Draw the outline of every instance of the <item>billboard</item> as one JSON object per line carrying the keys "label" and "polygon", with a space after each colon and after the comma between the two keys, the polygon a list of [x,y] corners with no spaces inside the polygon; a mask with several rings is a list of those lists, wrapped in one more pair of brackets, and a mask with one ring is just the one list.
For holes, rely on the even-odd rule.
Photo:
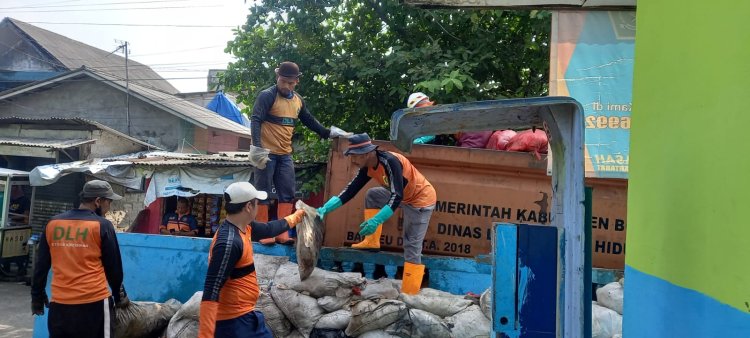
{"label": "billboard", "polygon": [[632,99],[633,67],[635,39],[635,11],[556,11],[553,15],[551,47],[550,94],[554,96],[570,96],[579,101],[584,107],[585,119],[585,163],[586,177],[611,178],[627,179],[629,163],[629,142],[631,121]]}

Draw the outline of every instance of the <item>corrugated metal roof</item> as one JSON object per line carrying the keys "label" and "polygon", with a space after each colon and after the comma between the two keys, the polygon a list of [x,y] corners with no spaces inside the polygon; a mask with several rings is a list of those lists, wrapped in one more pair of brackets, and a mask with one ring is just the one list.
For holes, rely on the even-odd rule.
{"label": "corrugated metal roof", "polygon": [[120,161],[129,162],[135,165],[152,166],[239,166],[265,167],[268,157],[269,151],[262,148],[252,147],[249,152],[230,152],[215,154],[193,154],[159,151],[142,152],[138,153],[121,155],[102,160],[105,162],[111,162]]}
{"label": "corrugated metal roof", "polygon": [[[113,74],[115,77],[125,78],[125,58],[115,54],[97,48],[61,35],[12,18],[5,18],[31,39],[29,40],[58,60],[60,66],[72,70],[84,66]],[[174,94],[179,91],[149,67],[129,58],[128,63],[128,73],[133,82],[168,93]]]}
{"label": "corrugated metal roof", "polygon": [[29,172],[11,169],[5,168],[0,168],[0,177],[15,176],[29,176]]}
{"label": "corrugated metal roof", "polygon": [[162,150],[162,148],[147,143],[116,130],[98,122],[80,118],[59,118],[55,117],[47,118],[13,117],[0,117],[0,124],[48,124],[53,123],[58,126],[64,125],[77,126],[87,125],[97,129],[106,131],[120,137],[143,146],[150,149]]}
{"label": "corrugated metal roof", "polygon": [[[203,128],[209,128],[235,133],[244,137],[251,137],[251,129],[225,118],[203,107],[199,106],[179,97],[133,83],[129,85],[131,95],[160,108]],[[22,93],[80,76],[88,76],[97,79],[122,91],[126,91],[126,85],[125,80],[114,77],[106,73],[85,68],[81,68],[55,77],[21,86],[0,93],[0,100],[6,99]]]}
{"label": "corrugated metal roof", "polygon": [[11,138],[9,137],[0,137],[0,145],[24,146],[29,147],[47,148],[56,149],[64,149],[72,147],[95,142],[95,139],[64,139],[42,138],[16,137]]}

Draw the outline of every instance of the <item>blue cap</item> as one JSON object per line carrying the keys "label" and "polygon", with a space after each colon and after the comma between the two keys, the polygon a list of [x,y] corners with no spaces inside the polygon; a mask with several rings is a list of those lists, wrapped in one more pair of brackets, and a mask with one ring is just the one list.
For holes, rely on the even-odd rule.
{"label": "blue cap", "polygon": [[365,154],[375,150],[379,147],[373,144],[368,134],[366,132],[361,134],[355,134],[348,138],[349,145],[346,151],[345,149],[344,155],[348,156],[353,154],[357,155],[361,154]]}

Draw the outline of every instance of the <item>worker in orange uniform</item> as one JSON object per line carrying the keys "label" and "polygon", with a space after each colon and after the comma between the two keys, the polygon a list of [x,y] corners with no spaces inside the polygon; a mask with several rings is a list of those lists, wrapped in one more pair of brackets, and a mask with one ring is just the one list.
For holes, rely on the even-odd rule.
{"label": "worker in orange uniform", "polygon": [[[43,315],[45,306],[49,307],[48,327],[50,338],[63,337],[114,337],[114,307],[125,307],[130,303],[122,285],[123,273],[121,258],[114,227],[110,221],[102,217],[109,209],[112,201],[122,199],[119,195],[115,194],[108,182],[93,180],[85,184],[81,193],[81,204],[78,208],[53,217],[46,226],[41,234],[31,291],[33,315]],[[51,287],[52,301],[49,304],[45,288],[50,267],[53,271]]]}
{"label": "worker in orange uniform", "polygon": [[[253,146],[266,148],[270,151],[269,160],[264,169],[256,169],[255,176],[255,185],[259,190],[269,191],[273,186],[278,197],[277,214],[278,220],[292,213],[295,190],[295,178],[294,163],[292,157],[292,138],[295,127],[299,121],[323,138],[333,138],[345,135],[337,128],[324,128],[309,111],[302,97],[294,90],[302,75],[297,64],[288,61],[282,63],[275,69],[276,77],[276,84],[260,92],[254,104],[251,118],[252,138]],[[269,219],[269,202],[263,201],[259,206],[257,212],[257,221],[266,223]],[[261,243],[266,244],[294,242],[287,233],[283,233],[275,238],[263,239]]]}
{"label": "worker in orange uniform", "polygon": [[403,212],[404,266],[402,292],[409,294],[416,294],[420,288],[425,267],[421,263],[422,244],[436,203],[436,193],[434,188],[418,170],[403,156],[397,153],[377,150],[377,146],[372,143],[368,135],[364,133],[351,136],[345,155],[350,156],[353,164],[360,168],[359,172],[340,194],[331,198],[324,206],[318,209],[318,213],[321,218],[350,200],[373,178],[382,186],[366,190],[364,221],[360,226],[360,235],[365,236],[360,243],[351,246],[356,249],[379,250],[383,223],[392,216],[396,209],[401,205]]}
{"label": "worker in orange uniform", "polygon": [[252,240],[256,239],[271,238],[294,227],[300,222],[305,214],[304,210],[299,210],[281,219],[265,223],[255,221],[260,201],[267,199],[267,192],[258,190],[249,182],[237,182],[228,186],[224,192],[226,217],[213,238],[209,254],[209,262],[200,309],[199,338],[226,337],[274,337],[266,327],[263,313],[254,310],[259,296],[259,288],[254,265]]}
{"label": "worker in orange uniform", "polygon": [[176,209],[174,213],[170,213],[165,215],[162,221],[162,225],[160,227],[160,233],[165,235],[186,236],[197,236],[198,233],[197,220],[194,215],[190,215],[189,200],[181,196],[177,201]]}

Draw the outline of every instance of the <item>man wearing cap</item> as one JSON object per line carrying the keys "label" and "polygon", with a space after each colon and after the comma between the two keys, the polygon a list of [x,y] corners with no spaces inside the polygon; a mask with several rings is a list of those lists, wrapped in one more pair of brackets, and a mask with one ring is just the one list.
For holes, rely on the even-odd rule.
{"label": "man wearing cap", "polygon": [[[277,220],[291,214],[293,207],[292,203],[295,193],[295,181],[294,164],[292,158],[292,137],[295,126],[299,121],[323,138],[344,136],[335,128],[329,129],[320,124],[308,110],[302,97],[294,91],[301,75],[298,65],[292,62],[283,62],[275,69],[276,77],[276,84],[260,92],[254,105],[251,120],[253,146],[265,148],[270,151],[269,160],[264,169],[257,169],[255,175],[255,184],[260,190],[269,191],[273,186],[278,197]],[[269,203],[264,201],[258,206],[256,219],[260,222],[267,222],[269,218]],[[278,236],[260,242],[264,244],[271,244],[275,242],[284,243],[292,241],[286,232]]]}
{"label": "man wearing cap", "polygon": [[271,238],[294,227],[300,222],[305,213],[302,209],[281,219],[265,223],[255,220],[260,201],[267,198],[267,192],[256,190],[254,186],[247,182],[237,182],[228,186],[224,192],[226,217],[213,238],[209,254],[209,262],[200,309],[199,338],[222,337],[274,337],[266,327],[263,313],[254,310],[259,294],[259,288],[254,265],[252,240],[256,239]]}
{"label": "man wearing cap", "polygon": [[360,243],[352,245],[352,248],[374,250],[379,249],[383,222],[390,218],[400,205],[403,210],[404,267],[402,292],[413,295],[419,291],[425,267],[421,263],[421,252],[423,242],[436,201],[436,193],[433,187],[419,171],[403,156],[397,153],[377,150],[377,146],[372,143],[367,133],[351,136],[345,155],[350,156],[353,164],[360,168],[359,172],[340,194],[331,198],[324,206],[318,209],[318,214],[322,218],[354,197],[372,178],[382,186],[368,189],[365,200],[364,221],[360,226],[360,235],[366,236]]}
{"label": "man wearing cap", "polygon": [[[113,336],[114,307],[126,307],[129,302],[122,283],[123,273],[119,247],[113,224],[102,216],[109,210],[112,201],[121,199],[107,182],[93,179],[85,184],[80,194],[81,202],[79,208],[55,216],[49,221],[41,235],[31,290],[32,301],[31,306],[33,315],[43,315],[45,306],[49,307],[48,326],[50,337],[108,337]],[[52,299],[49,303],[45,289],[50,268],[54,271],[51,287]]]}

